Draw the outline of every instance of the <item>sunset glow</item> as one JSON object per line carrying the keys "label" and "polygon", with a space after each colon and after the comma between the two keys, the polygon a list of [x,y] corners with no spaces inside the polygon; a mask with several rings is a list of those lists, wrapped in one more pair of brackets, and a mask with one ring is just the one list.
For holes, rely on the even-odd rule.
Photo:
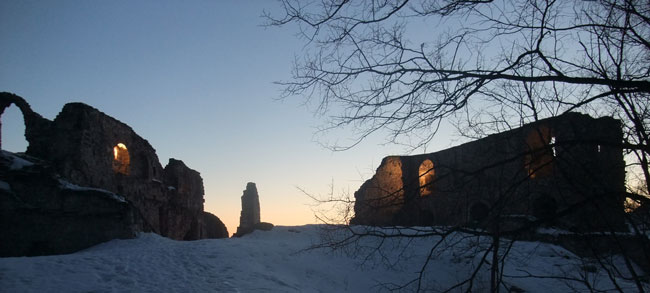
{"label": "sunset glow", "polygon": [[[2,67],[2,91],[13,92],[27,98],[31,106],[52,121],[66,103],[79,102],[92,106],[128,125],[154,146],[159,163],[164,167],[170,158],[176,158],[200,173],[204,184],[205,210],[217,215],[233,233],[239,224],[242,192],[248,182],[255,182],[259,191],[262,220],[279,225],[296,225],[318,223],[310,206],[314,202],[297,187],[315,195],[354,193],[365,180],[373,176],[382,158],[389,154],[404,153],[402,145],[383,145],[383,135],[370,138],[350,151],[332,153],[321,145],[330,137],[315,137],[314,131],[324,118],[313,114],[298,98],[278,102],[280,86],[273,82],[289,79],[294,58],[304,44],[285,30],[261,27],[260,12],[282,9],[275,1],[209,1],[194,5],[172,2],[139,1],[135,2],[49,2],[35,3],[9,0],[1,2],[4,26],[0,26],[3,38],[2,57],[12,62]],[[116,137],[106,148],[103,159],[113,174],[134,176],[142,161],[132,142],[125,137]],[[11,105],[2,116],[2,148],[19,152],[26,151],[24,120],[19,108]],[[444,149],[447,139],[438,139],[429,146],[429,150]],[[391,167],[392,177],[401,182],[401,171]],[[134,164],[119,163],[127,152]],[[346,138],[347,133],[332,133],[331,138]],[[453,127],[442,127],[441,132],[446,135]]]}

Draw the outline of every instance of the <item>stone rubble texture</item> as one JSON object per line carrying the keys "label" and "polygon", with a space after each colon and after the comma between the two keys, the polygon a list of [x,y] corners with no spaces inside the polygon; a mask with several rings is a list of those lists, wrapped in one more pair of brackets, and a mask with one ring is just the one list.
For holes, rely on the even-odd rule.
{"label": "stone rubble texture", "polygon": [[[198,172],[187,167],[182,161],[173,159],[163,168],[159,161],[155,151],[148,141],[136,134],[131,127],[90,106],[80,103],[72,103],[66,104],[56,118],[51,121],[32,111],[28,103],[20,97],[9,93],[0,93],[0,115],[10,104],[16,104],[23,114],[25,125],[25,134],[28,144],[26,155],[46,161],[55,173],[75,185],[103,189],[123,196],[138,211],[142,218],[143,226],[161,235],[178,240],[191,240],[208,238],[229,237],[225,227],[217,217],[203,211],[204,193],[202,178]],[[130,160],[126,172],[117,172],[114,168],[114,147],[121,143],[126,146]],[[45,198],[52,195],[44,193],[40,196]]]}
{"label": "stone rubble texture", "polygon": [[29,157],[24,158],[33,164],[18,169],[12,168],[11,162],[18,156],[4,151],[0,155],[0,179],[7,188],[0,189],[0,257],[46,255],[74,252],[102,242],[117,238],[133,238],[138,231],[148,230],[138,210],[132,205],[114,194],[100,189],[82,188],[63,181],[52,166],[45,162]]}

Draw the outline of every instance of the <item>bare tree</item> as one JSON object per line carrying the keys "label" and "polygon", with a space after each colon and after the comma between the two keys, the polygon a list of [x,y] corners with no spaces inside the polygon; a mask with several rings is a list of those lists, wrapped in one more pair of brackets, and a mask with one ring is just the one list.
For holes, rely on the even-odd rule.
{"label": "bare tree", "polygon": [[389,141],[397,142],[404,137],[419,133],[422,139],[415,142],[415,147],[425,144],[433,138],[443,118],[454,118],[468,134],[483,135],[522,125],[526,123],[572,111],[580,111],[597,116],[612,115],[622,120],[627,134],[623,147],[633,154],[646,180],[650,179],[648,168],[650,111],[649,106],[650,76],[650,4],[646,1],[622,0],[573,1],[509,0],[500,1],[482,0],[356,1],[334,0],[310,2],[282,0],[285,14],[280,17],[267,15],[270,25],[298,24],[301,36],[307,41],[305,57],[296,61],[292,80],[284,82],[286,96],[295,95],[317,100],[319,111],[332,110],[330,123],[326,128],[353,126],[361,133],[351,145],[334,145],[334,149],[346,149],[356,144],[373,132],[386,130],[390,131]]}
{"label": "bare tree", "polygon": [[[623,123],[624,139],[618,147],[625,152],[629,172],[641,179],[628,189],[626,196],[642,205],[648,202],[650,175],[650,2],[641,0],[554,1],[550,0],[369,0],[365,1],[325,0],[306,3],[298,0],[282,0],[284,15],[266,15],[270,26],[297,24],[301,36],[306,42],[304,56],[295,62],[292,80],[283,82],[285,96],[300,96],[317,104],[317,110],[330,115],[330,119],[324,130],[353,127],[359,135],[349,145],[332,145],[333,149],[344,150],[354,146],[373,133],[387,131],[388,142],[403,143],[405,139],[415,149],[430,143],[444,120],[452,121],[461,135],[474,138],[518,127],[531,122],[573,111],[597,116],[614,116]],[[499,212],[492,212],[492,238],[492,291],[498,290]],[[638,229],[634,231],[641,237],[646,232]],[[643,286],[637,281],[638,290],[643,291]]]}

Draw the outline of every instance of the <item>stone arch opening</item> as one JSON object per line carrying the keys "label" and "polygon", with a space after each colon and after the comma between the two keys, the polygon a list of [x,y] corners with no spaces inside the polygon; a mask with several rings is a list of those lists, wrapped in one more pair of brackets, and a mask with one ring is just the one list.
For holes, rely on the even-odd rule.
{"label": "stone arch opening", "polygon": [[478,222],[484,220],[488,217],[489,213],[489,209],[488,205],[482,202],[475,202],[470,206],[469,213],[469,218],[470,222]]}
{"label": "stone arch opening", "polygon": [[129,175],[130,157],[127,147],[123,143],[119,143],[113,147],[113,164],[112,162],[113,171],[120,174]]}
{"label": "stone arch opening", "polygon": [[533,208],[532,213],[536,218],[541,219],[548,219],[552,218],[556,215],[557,209],[557,201],[552,197],[548,195],[543,195],[536,198],[533,202]]}
{"label": "stone arch opening", "polygon": [[419,178],[420,192],[420,196],[427,196],[433,193],[433,183],[435,172],[433,163],[430,159],[426,159],[420,164],[419,169]]}
{"label": "stone arch opening", "polygon": [[[19,117],[14,120],[19,121],[21,116],[23,123],[19,122],[14,123],[21,129],[16,131],[15,135],[21,142],[23,136],[26,141],[26,143],[20,145],[26,145],[26,152],[32,152],[31,155],[41,155],[47,152],[50,146],[43,137],[42,133],[48,133],[51,121],[47,120],[37,113],[33,112],[29,104],[22,98],[14,94],[4,92],[0,92],[0,116],[4,113],[7,108],[14,106],[19,110],[22,115],[19,114],[15,115]],[[0,133],[0,147],[4,148],[3,139],[3,133]],[[2,124],[3,117],[0,117],[0,124]],[[4,120],[8,120],[5,116]]]}
{"label": "stone arch opening", "polygon": [[530,179],[534,178],[547,176],[551,174],[553,165],[552,163],[556,154],[555,141],[555,137],[552,132],[551,129],[545,126],[541,126],[530,131],[526,139],[526,152],[524,166]]}
{"label": "stone arch opening", "polygon": [[28,145],[29,145],[25,137],[26,127],[22,111],[14,104],[12,104],[0,112],[0,123],[1,127],[0,132],[0,145],[2,149],[14,152],[26,152]]}

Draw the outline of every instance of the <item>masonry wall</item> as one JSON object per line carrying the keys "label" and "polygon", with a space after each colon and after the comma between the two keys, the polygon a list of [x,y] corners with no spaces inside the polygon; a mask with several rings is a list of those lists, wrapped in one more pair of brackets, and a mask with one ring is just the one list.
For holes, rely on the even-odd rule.
{"label": "masonry wall", "polygon": [[[498,217],[505,221],[531,220],[555,216],[563,211],[567,214],[552,222],[567,229],[592,231],[613,227],[619,230],[624,228],[623,222],[624,164],[620,146],[622,135],[619,121],[611,118],[594,119],[586,115],[571,113],[554,118],[546,119],[509,131],[434,153],[412,156],[388,156],[379,167],[376,175],[365,183],[356,193],[355,217],[350,223],[357,224],[383,225],[470,225],[490,217]],[[393,200],[385,202],[386,194],[377,186],[401,186],[401,190],[393,194]],[[392,164],[402,166],[393,173],[401,173],[401,180],[387,179],[384,172]],[[421,166],[433,164],[431,172]]]}
{"label": "masonry wall", "polygon": [[[203,182],[199,172],[189,168],[180,160],[171,159],[164,169],[160,163],[154,148],[144,139],[135,133],[131,127],[90,106],[80,103],[67,103],[53,121],[48,120],[33,112],[26,101],[12,94],[2,93],[0,107],[3,110],[11,104],[17,104],[25,116],[26,136],[29,144],[26,154],[49,161],[58,173],[75,185],[104,189],[124,196],[141,214],[149,228],[161,235],[180,240],[190,240],[202,238],[204,231],[216,231],[220,229],[208,229],[198,226],[206,224],[203,208]],[[227,231],[222,237],[228,237]]]}

